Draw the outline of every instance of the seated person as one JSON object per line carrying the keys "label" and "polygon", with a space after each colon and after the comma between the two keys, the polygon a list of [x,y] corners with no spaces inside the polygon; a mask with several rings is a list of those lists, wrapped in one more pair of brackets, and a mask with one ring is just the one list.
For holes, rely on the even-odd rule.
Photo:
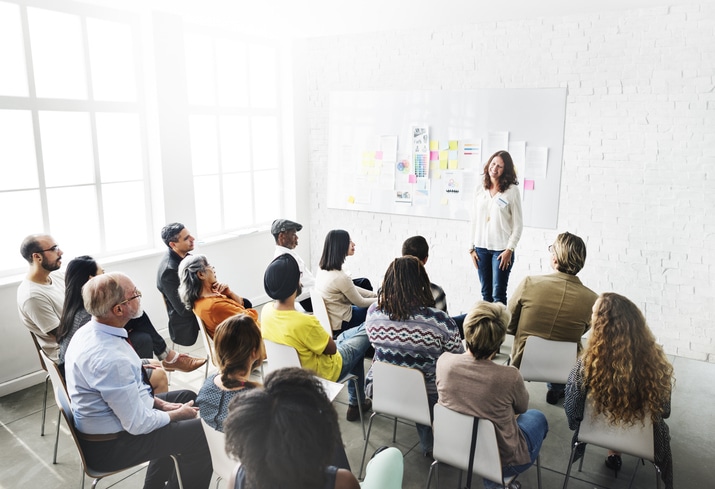
{"label": "seated person", "polygon": [[355,246],[346,230],[332,230],[326,236],[323,251],[319,264],[320,268],[316,277],[315,290],[323,297],[331,324],[331,328],[335,335],[364,323],[368,307],[376,301],[376,294],[371,290],[358,286],[342,268],[345,260],[349,256],[354,255]]}
{"label": "seated person", "polygon": [[274,258],[286,253],[291,254],[296,260],[299,266],[301,274],[301,282],[303,291],[297,299],[303,309],[307,312],[313,312],[311,297],[311,290],[315,283],[315,278],[300,256],[295,250],[298,244],[298,237],[297,233],[304,227],[300,224],[286,219],[277,219],[272,223],[271,230],[276,245],[274,254]]}
{"label": "seated person", "polygon": [[228,318],[237,314],[247,314],[258,322],[258,312],[250,307],[243,298],[232,291],[227,284],[219,283],[216,278],[215,268],[209,264],[205,256],[199,254],[186,256],[181,262],[179,269],[180,284],[179,289],[179,294],[187,309],[193,309],[194,313],[201,318],[210,337],[213,338],[214,332],[219,323]]}
{"label": "seated person", "polygon": [[365,353],[370,345],[363,325],[344,332],[335,341],[321,325],[315,316],[302,313],[295,309],[295,300],[300,292],[300,274],[298,264],[290,254],[284,254],[273,260],[266,270],[264,276],[264,287],[266,292],[275,302],[265,304],[262,309],[262,333],[264,338],[273,342],[290,346],[296,349],[303,367],[311,370],[321,377],[331,381],[336,381],[349,373],[356,375],[358,382],[358,393],[353,382],[348,383],[349,405],[346,418],[351,422],[359,419],[358,401],[362,403],[363,412],[371,409],[371,401],[364,398],[364,361]]}
{"label": "seated person", "polygon": [[144,383],[141,361],[127,341],[127,331],[123,328],[130,319],[142,315],[141,296],[129,277],[117,272],[96,276],[89,280],[82,290],[85,308],[92,316],[90,322],[76,332],[67,350],[65,364],[67,386],[80,445],[88,464],[97,470],[111,472],[149,461],[144,488],[178,488],[178,483],[170,455],[177,455],[184,488],[208,488],[212,474],[212,466],[208,446],[193,401],[195,394],[190,391],[174,391],[153,396],[150,387]]}
{"label": "seated person", "polygon": [[[559,234],[553,244],[549,247],[551,267],[555,270],[552,274],[526,277],[518,286],[508,303],[511,319],[506,333],[515,335],[512,350],[512,365],[519,368],[525,344],[528,337],[534,335],[548,340],[577,342],[579,353],[581,349],[581,337],[589,328],[592,307],[597,298],[597,294],[583,285],[576,275],[583,268],[586,257],[586,245],[580,237],[567,232]],[[549,384],[546,399],[549,404],[556,404],[559,398],[564,398],[565,384]]]}
{"label": "seated person", "polygon": [[260,385],[249,380],[249,376],[254,367],[262,361],[262,339],[261,332],[253,318],[245,314],[240,314],[230,317],[219,324],[215,331],[214,338],[214,345],[215,357],[218,363],[219,372],[210,375],[205,381],[197,397],[196,402],[200,410],[200,415],[208,425],[219,431],[223,431],[223,423],[228,413],[228,407],[231,400],[243,391],[252,389]]}
{"label": "seated person", "polygon": [[20,249],[21,256],[29,263],[29,269],[26,276],[21,282],[17,290],[17,303],[19,316],[25,327],[33,334],[41,348],[51,361],[57,362],[59,349],[56,338],[56,334],[63,305],[64,295],[64,274],[60,271],[63,253],[54,239],[50,235],[37,234],[28,236],[23,240]]}
{"label": "seated person", "polygon": [[308,371],[300,368],[287,368],[275,371],[266,376],[264,388],[246,391],[232,401],[229,414],[224,423],[227,453],[241,461],[234,485],[235,489],[266,489],[283,488],[304,489],[330,488],[339,489],[359,489],[360,485],[354,475],[348,470],[330,465],[337,446],[341,445],[340,432],[336,412],[325,393],[319,380]]}
{"label": "seated person", "polygon": [[[263,343],[260,330],[253,319],[249,315],[241,314],[226,319],[217,327],[214,338],[214,349],[220,370],[206,379],[196,399],[201,418],[210,426],[223,433],[223,424],[228,414],[230,402],[241,393],[254,388],[262,388],[260,384],[250,381],[249,376],[254,367],[262,361]],[[332,461],[337,467],[351,469],[341,441],[337,447]]]}
{"label": "seated person", "polygon": [[[429,278],[421,262],[415,256],[406,256],[394,260],[388,267],[381,287],[378,292],[378,302],[370,306],[365,323],[365,329],[369,339],[375,349],[374,361],[379,361],[416,369],[423,373],[431,412],[437,401],[437,391],[435,383],[435,367],[437,360],[443,352],[463,353],[464,349],[455,323],[446,313],[433,307],[435,303],[431,292]],[[431,454],[433,446],[433,435],[431,426],[416,424],[424,456]],[[366,377],[366,393],[371,398],[372,386],[372,368]]]}
{"label": "seated person", "polygon": [[[520,474],[529,468],[537,458],[543,441],[548,431],[548,422],[541,411],[528,408],[529,396],[520,373],[515,367],[495,364],[492,360],[499,351],[505,337],[510,315],[502,303],[478,302],[467,315],[464,325],[468,352],[461,354],[444,353],[437,362],[437,387],[440,404],[463,414],[489,420],[494,424],[504,477]],[[502,488],[502,484],[484,479],[484,486],[488,489]],[[516,481],[509,487],[521,487]]]}
{"label": "seated person", "polygon": [[[596,412],[604,414],[609,421],[614,423],[637,424],[649,415],[653,422],[654,456],[666,488],[673,489],[673,465],[670,444],[669,428],[664,419],[670,417],[673,376],[673,368],[648,326],[642,313],[635,304],[625,297],[614,293],[603,293],[594,303],[592,313],[592,333],[582,358],[578,361],[569,375],[564,406],[570,430],[574,430],[573,443],[577,440],[580,424],[583,419],[587,396],[591,398]],[[610,450],[604,465],[615,472],[616,478],[622,464],[621,454]],[[586,445],[581,445],[576,454],[574,461],[583,456]]]}
{"label": "seated person", "polygon": [[[158,390],[155,384],[153,370],[157,367],[163,367],[168,371],[178,370],[186,372],[192,371],[204,365],[207,360],[188,356],[167,348],[166,342],[157,332],[146,313],[143,313],[140,317],[131,319],[125,327],[128,333],[130,343],[137,353],[139,357],[146,360],[145,365],[149,365],[146,371],[157,393],[169,390],[165,375],[163,375],[165,386]],[[93,277],[102,274],[103,270],[93,258],[85,255],[75,258],[69,262],[65,275],[65,296],[64,307],[56,335],[60,347],[59,356],[59,364],[63,364],[67,347],[76,331],[91,319],[90,314],[85,310],[82,298],[82,288],[87,281]],[[161,362],[151,360],[154,352]],[[156,375],[162,378],[162,373]]]}
{"label": "seated person", "polygon": [[[419,235],[408,238],[403,244],[402,249],[402,256],[413,256],[419,259],[425,266],[429,257],[429,245],[424,237]],[[447,307],[446,295],[442,287],[430,282],[430,289],[435,301],[435,308],[448,313]],[[463,329],[463,324],[466,314],[462,314],[452,317],[459,330],[460,338],[464,338]]]}

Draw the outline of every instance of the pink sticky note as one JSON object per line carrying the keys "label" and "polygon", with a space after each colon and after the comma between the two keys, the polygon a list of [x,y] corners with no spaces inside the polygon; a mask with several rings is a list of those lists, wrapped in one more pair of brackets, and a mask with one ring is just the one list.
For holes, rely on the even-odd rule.
{"label": "pink sticky note", "polygon": [[375,154],[375,159],[378,160],[382,160],[383,158],[383,151],[376,151]]}
{"label": "pink sticky note", "polygon": [[430,160],[439,160],[439,151],[430,151]]}
{"label": "pink sticky note", "polygon": [[534,180],[525,180],[524,183],[524,190],[534,190]]}
{"label": "pink sticky note", "polygon": [[416,183],[417,180],[416,175],[412,174],[410,174],[408,178],[408,183]]}

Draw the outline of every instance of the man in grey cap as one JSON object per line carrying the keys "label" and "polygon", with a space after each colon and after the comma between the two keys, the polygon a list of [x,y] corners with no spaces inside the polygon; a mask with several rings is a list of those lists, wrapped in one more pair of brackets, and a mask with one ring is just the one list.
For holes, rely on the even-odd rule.
{"label": "man in grey cap", "polygon": [[274,237],[276,244],[274,258],[287,253],[291,255],[295,259],[298,264],[301,275],[302,292],[296,299],[304,310],[308,312],[313,312],[312,303],[310,297],[310,293],[315,283],[315,278],[302,259],[295,250],[298,244],[298,237],[297,232],[301,230],[303,226],[301,224],[285,219],[277,219],[272,223],[271,232]]}

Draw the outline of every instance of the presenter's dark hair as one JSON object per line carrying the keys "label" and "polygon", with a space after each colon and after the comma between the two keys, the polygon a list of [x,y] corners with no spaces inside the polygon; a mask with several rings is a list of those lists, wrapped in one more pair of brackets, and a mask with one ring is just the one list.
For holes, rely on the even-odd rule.
{"label": "presenter's dark hair", "polygon": [[504,169],[498,183],[498,188],[499,192],[504,192],[512,185],[516,185],[519,183],[517,178],[512,156],[506,151],[501,150],[494,153],[487,162],[484,167],[484,171],[483,184],[485,189],[491,189],[491,181],[488,169],[492,161],[496,157],[500,157],[504,163]]}
{"label": "presenter's dark hair", "polygon": [[350,236],[347,231],[338,229],[329,231],[325,239],[322,255],[319,264],[319,268],[327,271],[334,270],[341,270],[350,246]]}
{"label": "presenter's dark hair", "polygon": [[243,391],[231,401],[227,418],[223,426],[226,437],[226,451],[242,462],[245,470],[246,486],[252,489],[271,489],[281,487],[289,487],[299,489],[312,489],[324,486],[325,469],[331,462],[340,439],[339,425],[336,412],[326,395],[318,378],[307,370],[300,368],[287,368],[274,371],[266,377],[264,387]]}
{"label": "presenter's dark hair", "polygon": [[65,296],[63,310],[60,318],[60,322],[56,334],[56,340],[59,342],[66,337],[73,327],[74,319],[77,313],[84,308],[84,302],[82,296],[82,287],[88,282],[90,278],[97,275],[99,270],[97,262],[90,256],[84,255],[75,258],[68,263],[65,275]]}

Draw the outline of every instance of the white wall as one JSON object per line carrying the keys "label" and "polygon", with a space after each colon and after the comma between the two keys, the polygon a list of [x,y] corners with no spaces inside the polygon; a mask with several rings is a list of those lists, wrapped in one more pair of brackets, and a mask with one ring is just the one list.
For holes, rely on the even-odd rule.
{"label": "white wall", "polygon": [[307,40],[301,54],[306,73],[308,107],[304,110],[310,132],[312,264],[317,263],[326,231],[336,228],[347,229],[357,244],[357,254],[347,262],[347,268],[378,283],[388,263],[399,254],[403,238],[422,233],[433,246],[427,268],[434,282],[445,287],[451,313],[465,311],[479,296],[478,278],[466,252],[468,242],[466,222],[325,209],[326,200],[328,125],[328,96],[331,90],[441,90],[478,88],[569,87],[558,230],[526,229],[517,249],[510,290],[526,275],[548,272],[547,248],[557,233],[568,230],[585,238],[590,256],[579,277],[596,292],[613,291],[629,296],[643,310],[650,325],[668,353],[715,362],[715,315],[713,274],[715,263],[715,195],[712,190],[715,180],[715,6],[704,2],[695,5],[540,18],[535,20],[478,23],[465,27],[420,29]]}

